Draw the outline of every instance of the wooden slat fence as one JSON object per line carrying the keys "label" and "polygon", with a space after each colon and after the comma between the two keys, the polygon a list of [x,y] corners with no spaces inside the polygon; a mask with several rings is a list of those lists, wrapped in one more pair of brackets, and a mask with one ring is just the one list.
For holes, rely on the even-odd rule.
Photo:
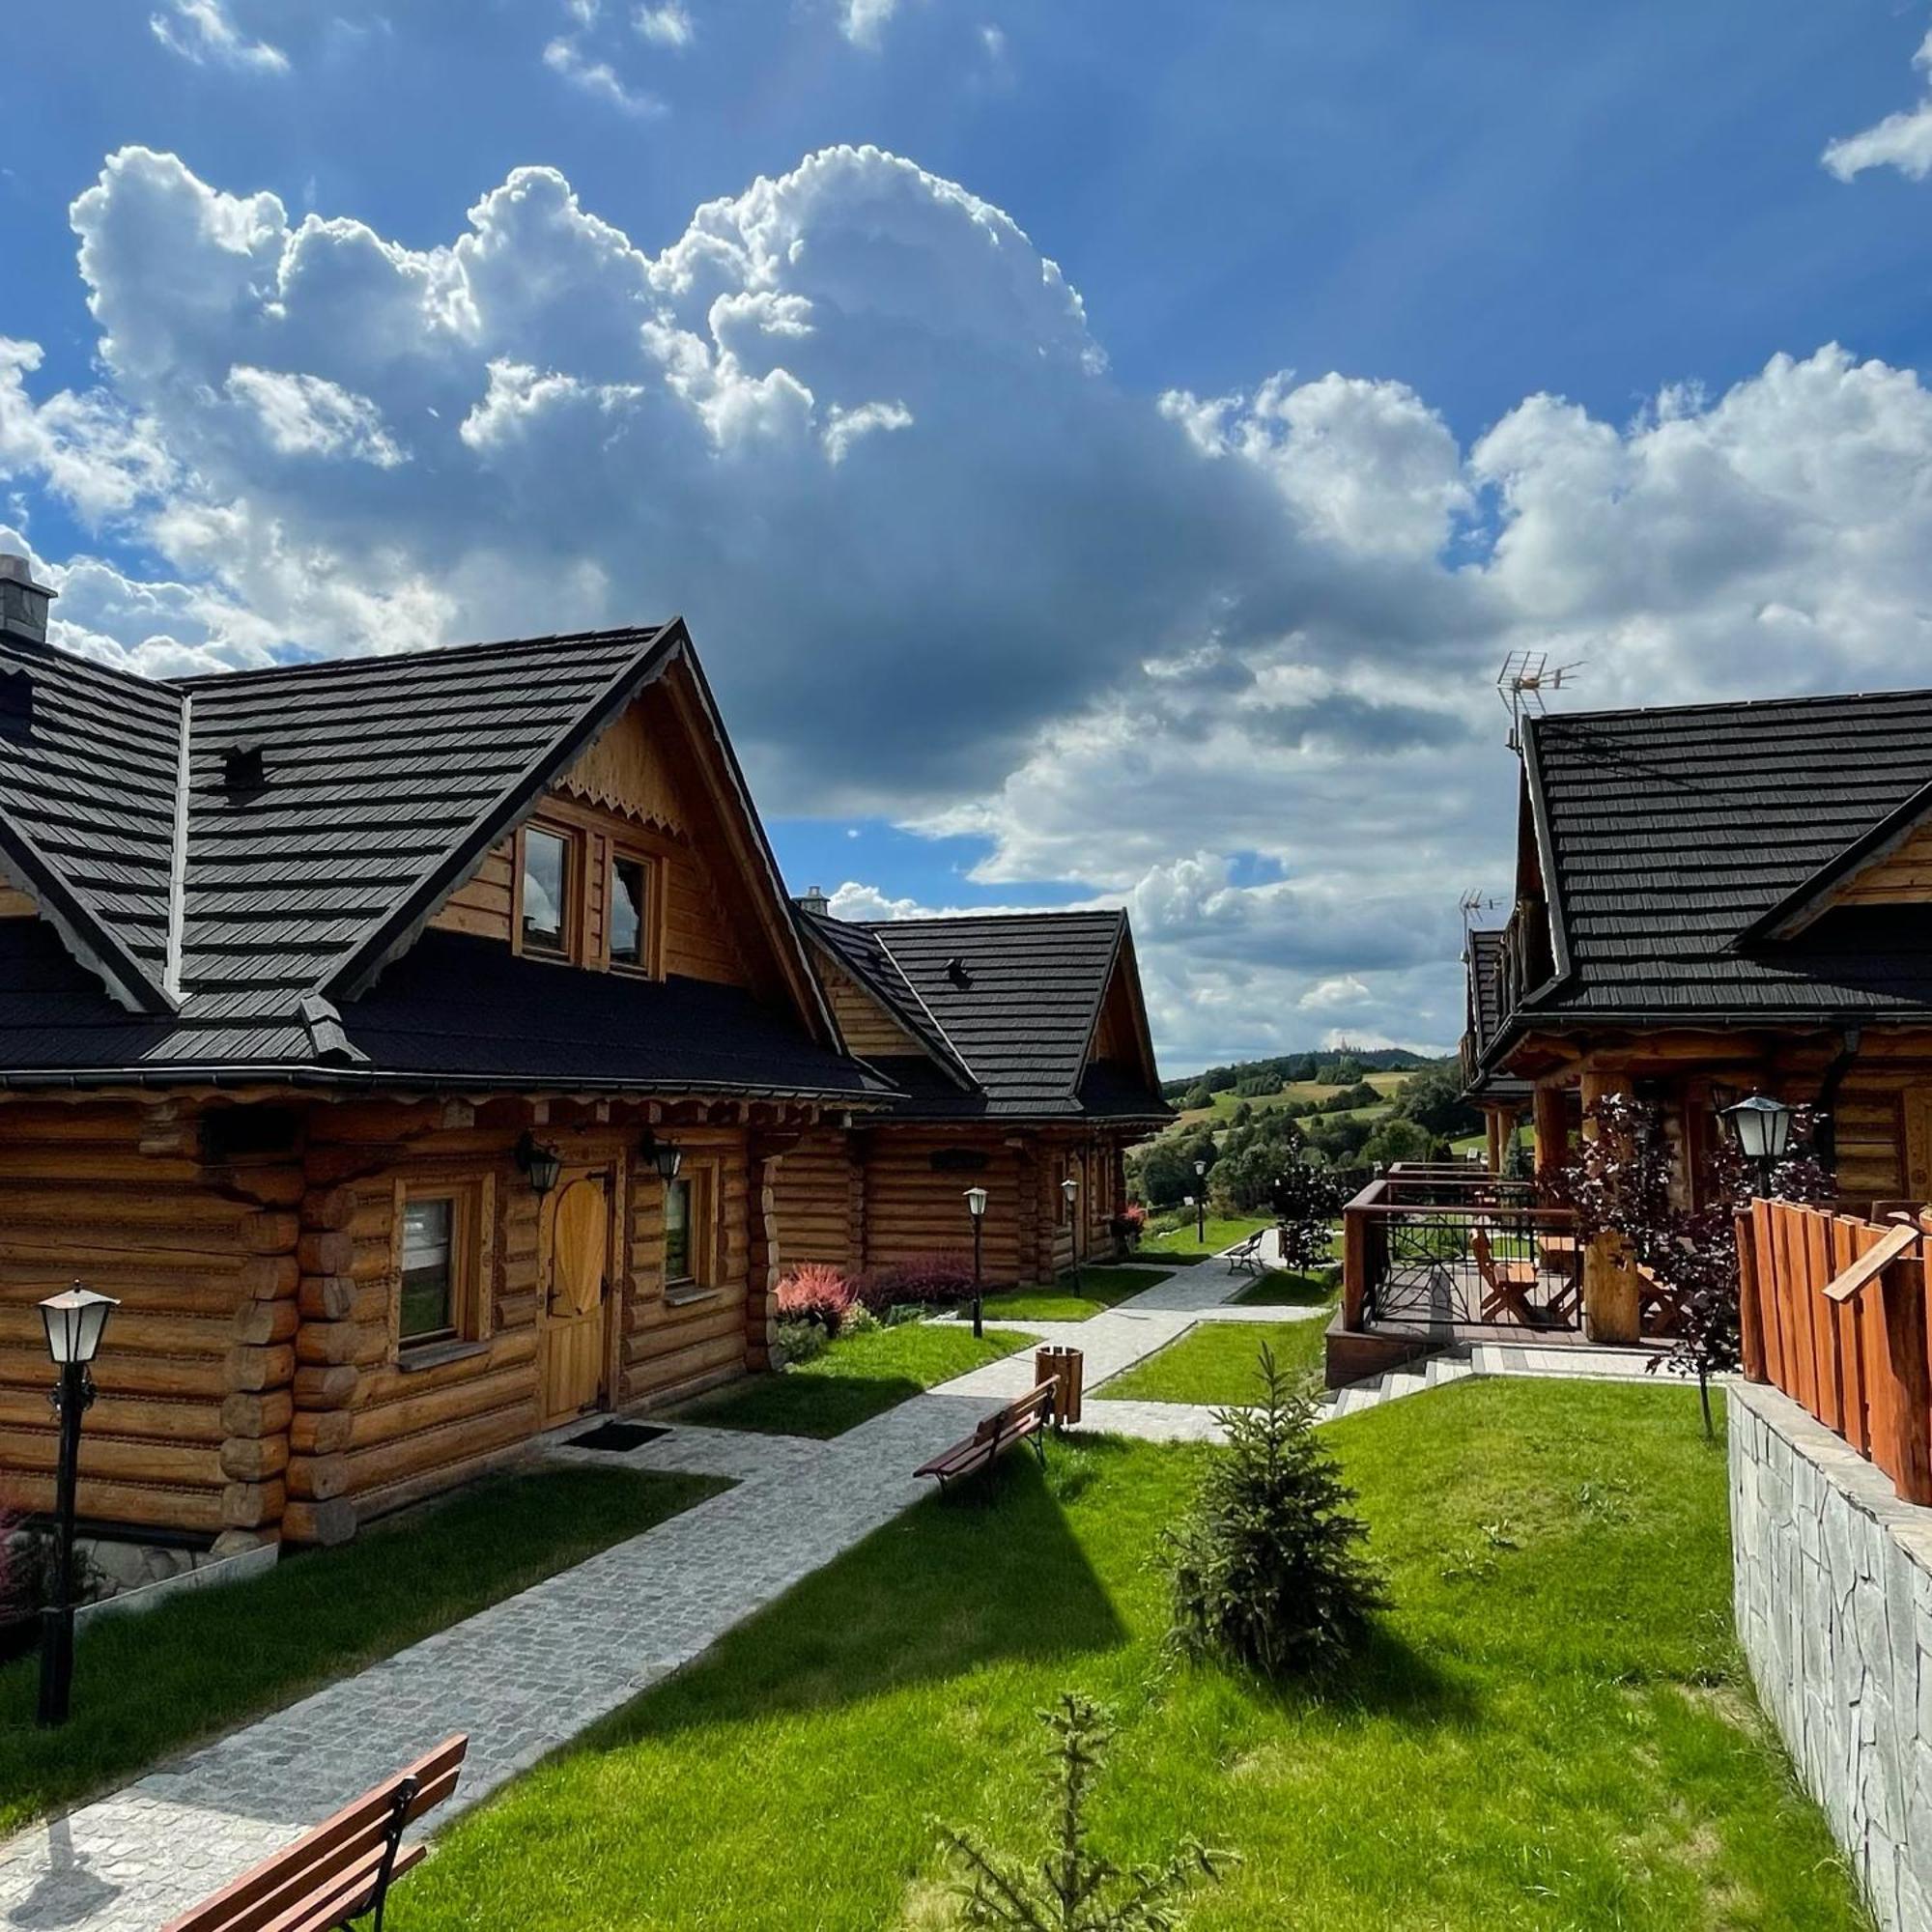
{"label": "wooden slat fence", "polygon": [[1900,1216],[1883,1224],[1787,1202],[1759,1200],[1738,1223],[1744,1362],[1747,1379],[1775,1384],[1889,1476],[1902,1499],[1932,1505],[1932,1342],[1927,1342],[1926,1264],[1932,1257],[1932,1220]]}

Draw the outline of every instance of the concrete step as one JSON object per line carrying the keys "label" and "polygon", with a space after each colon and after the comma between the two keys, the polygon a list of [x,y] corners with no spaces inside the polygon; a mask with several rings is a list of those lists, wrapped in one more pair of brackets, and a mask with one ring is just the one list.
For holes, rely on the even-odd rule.
{"label": "concrete step", "polygon": [[1409,1370],[1392,1371],[1382,1378],[1380,1396],[1382,1401],[1390,1401],[1424,1391],[1430,1386],[1426,1374]]}

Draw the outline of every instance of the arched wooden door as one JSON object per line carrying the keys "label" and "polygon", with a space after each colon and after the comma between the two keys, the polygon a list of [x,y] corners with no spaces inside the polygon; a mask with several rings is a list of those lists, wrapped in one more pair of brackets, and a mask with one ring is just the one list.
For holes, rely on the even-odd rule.
{"label": "arched wooden door", "polygon": [[545,1203],[540,1264],[545,1292],[542,1319],[540,1360],[544,1423],[554,1424],[597,1406],[604,1391],[607,1355],[607,1315],[610,1302],[610,1175],[602,1172],[566,1177]]}

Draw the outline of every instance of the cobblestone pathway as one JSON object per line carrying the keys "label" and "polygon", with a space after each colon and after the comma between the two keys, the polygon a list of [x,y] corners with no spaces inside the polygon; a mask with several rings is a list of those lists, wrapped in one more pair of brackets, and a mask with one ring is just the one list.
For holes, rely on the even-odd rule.
{"label": "cobblestone pathway", "polygon": [[[0,1925],[63,1932],[154,1932],[155,1927],[454,1730],[472,1739],[459,1794],[439,1815],[445,1821],[681,1665],[930,1491],[910,1472],[1033,1381],[1030,1353],[1021,1352],[912,1400],[829,1442],[683,1426],[622,1458],[637,1466],[730,1476],[737,1487],[383,1662],[152,1772],[122,1791],[0,1844]],[[1326,1311],[1229,1305],[1247,1280],[1211,1262],[1184,1270],[1084,1323],[1002,1322],[1084,1350],[1090,1389],[1203,1321],[1324,1319]],[[1211,1412],[1179,1405],[1101,1400],[1089,1400],[1085,1426],[1159,1440],[1214,1439]],[[1495,1350],[1480,1373],[1579,1373],[1578,1350]],[[1382,1378],[1423,1388],[1442,1374]],[[564,1448],[558,1455],[609,1463],[611,1457]],[[1368,1385],[1381,1401],[1409,1389]]]}

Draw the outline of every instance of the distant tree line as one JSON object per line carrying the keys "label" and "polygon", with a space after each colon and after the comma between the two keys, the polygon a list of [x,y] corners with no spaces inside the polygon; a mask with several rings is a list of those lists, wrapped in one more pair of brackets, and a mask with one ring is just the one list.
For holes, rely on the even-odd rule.
{"label": "distant tree line", "polygon": [[[1309,1082],[1351,1086],[1361,1081],[1366,1071],[1411,1070],[1431,1064],[1426,1057],[1401,1048],[1361,1049],[1340,1048],[1296,1053],[1217,1066],[1164,1082],[1162,1092],[1169,1100],[1191,1108],[1211,1104],[1213,1094],[1231,1092],[1241,1097],[1257,1098],[1280,1093],[1285,1087]],[[1208,1096],[1197,1101],[1192,1096],[1199,1092]]]}

